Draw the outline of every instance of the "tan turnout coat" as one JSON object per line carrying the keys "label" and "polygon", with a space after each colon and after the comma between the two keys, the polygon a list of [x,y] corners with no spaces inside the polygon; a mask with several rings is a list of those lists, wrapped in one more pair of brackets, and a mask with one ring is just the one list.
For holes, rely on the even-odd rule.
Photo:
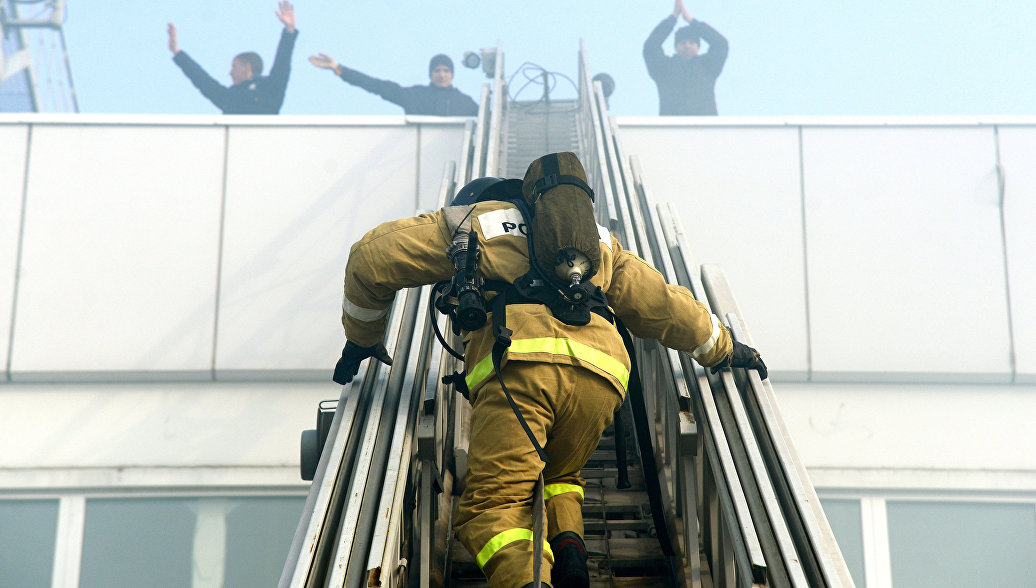
{"label": "tan turnout coat", "polygon": [[[475,228],[483,252],[479,271],[485,278],[512,282],[529,270],[527,243],[520,211],[510,202],[489,201],[467,206],[446,207],[435,212],[385,223],[369,232],[351,248],[345,276],[342,322],[348,339],[361,346],[372,346],[383,339],[389,309],[396,291],[448,279],[456,272],[444,253],[456,230]],[[660,273],[636,255],[624,249],[604,228],[599,227],[602,265],[590,281],[604,290],[613,311],[637,337],[658,339],[665,346],[690,353],[703,366],[719,364],[731,352],[732,344],[728,332],[686,288],[667,284]],[[514,304],[507,307],[506,326],[513,331],[512,343],[503,361],[527,361],[577,365],[605,377],[623,395],[628,384],[630,363],[617,328],[595,313],[589,325],[571,327],[554,318],[545,306],[538,304]],[[480,330],[465,335],[466,381],[473,394],[493,375],[491,321]]]}

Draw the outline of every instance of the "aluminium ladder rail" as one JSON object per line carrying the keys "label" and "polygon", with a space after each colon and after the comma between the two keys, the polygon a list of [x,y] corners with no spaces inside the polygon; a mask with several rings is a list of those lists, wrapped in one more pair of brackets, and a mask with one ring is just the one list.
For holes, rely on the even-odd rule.
{"label": "aluminium ladder rail", "polygon": [[[626,533],[650,533],[656,523],[672,538],[672,576],[658,581],[683,586],[852,586],[852,581],[814,491],[777,408],[772,384],[745,370],[711,374],[685,354],[669,350],[652,341],[635,342],[647,418],[655,426],[648,450],[658,469],[657,487],[661,506],[651,520],[615,520],[632,506],[643,514],[644,502],[637,494],[602,487],[599,471],[611,477],[608,435],[587,466],[586,537],[591,556],[592,586],[621,585],[611,568]],[[396,360],[391,369],[369,360],[360,368],[364,378],[344,387],[279,586],[327,586],[484,586],[485,582],[451,573],[471,566],[469,554],[452,540],[452,512],[466,469],[468,403],[440,381],[442,375],[464,369],[431,336],[432,320],[452,339],[445,318],[427,313],[427,287],[402,292],[393,308],[385,343]],[[696,265],[676,218],[668,207],[652,209],[637,159],[624,154],[615,118],[609,117],[600,84],[591,84],[582,44],[579,56],[579,99],[574,105],[577,146],[591,186],[598,195],[597,217],[626,247],[657,267],[670,282],[685,285],[721,319],[735,338],[751,345],[751,337],[719,268]],[[460,185],[475,177],[511,175],[528,155],[517,153],[510,138],[502,53],[498,46],[493,85],[484,86],[475,123],[467,123],[459,163],[446,165],[438,201],[444,205]],[[557,120],[544,124],[551,149]],[[644,477],[635,465],[633,479]]]}

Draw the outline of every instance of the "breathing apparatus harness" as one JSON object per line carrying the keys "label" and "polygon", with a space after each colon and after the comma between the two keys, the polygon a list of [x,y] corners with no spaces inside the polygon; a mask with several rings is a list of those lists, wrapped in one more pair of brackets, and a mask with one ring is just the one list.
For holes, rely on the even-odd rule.
{"label": "breathing apparatus harness", "polygon": [[[451,316],[454,333],[459,335],[461,330],[474,331],[485,326],[487,307],[492,313],[492,333],[495,340],[492,351],[492,360],[495,374],[511,408],[542,461],[547,464],[548,458],[536,440],[507,388],[502,376],[501,361],[511,342],[512,331],[506,327],[506,308],[508,304],[537,303],[545,305],[558,320],[575,327],[590,323],[592,312],[604,317],[615,326],[622,338],[631,362],[630,377],[627,392],[654,522],[663,552],[672,562],[674,551],[655,459],[650,439],[654,432],[648,416],[631,333],[609,309],[605,293],[588,281],[596,270],[591,260],[576,248],[560,248],[554,258],[554,272],[549,271],[537,257],[533,225],[537,201],[552,188],[566,184],[576,186],[594,200],[593,192],[580,177],[560,175],[556,157],[547,156],[543,158],[543,176],[535,183],[530,205],[523,196],[498,198],[484,196],[473,201],[497,199],[514,203],[525,222],[530,270],[512,283],[484,279],[477,275],[480,256],[477,233],[472,230],[462,232],[460,222],[446,253],[458,272],[453,279],[438,283],[433,298],[435,308]],[[453,383],[458,391],[468,398],[465,375],[462,371],[443,378],[444,383]],[[463,361],[465,357],[451,348],[438,330],[437,322],[433,320],[436,335],[446,350]],[[621,409],[616,412],[617,426],[622,420]],[[624,479],[625,466],[620,466],[619,480]],[[497,293],[486,302],[486,291]],[[473,205],[464,220],[474,211]]]}
{"label": "breathing apparatus harness", "polygon": [[[554,273],[547,270],[536,256],[533,225],[536,202],[548,191],[560,185],[573,185],[585,192],[593,203],[594,191],[579,177],[559,174],[556,158],[545,162],[545,176],[536,182],[531,206],[521,197],[508,200],[519,210],[528,229],[526,233],[530,270],[512,283],[498,280],[486,280],[477,274],[481,255],[475,230],[462,231],[460,222],[446,253],[458,272],[452,279],[435,284],[434,308],[451,317],[453,332],[459,336],[461,330],[475,331],[483,327],[487,320],[486,308],[491,308],[494,343],[491,356],[495,374],[511,408],[542,461],[547,464],[550,460],[535,438],[503,380],[501,366],[503,355],[511,344],[512,330],[506,327],[506,307],[510,304],[538,303],[547,306],[555,318],[568,325],[585,326],[591,321],[590,313],[596,313],[614,324],[614,317],[609,308],[606,296],[600,287],[584,280],[596,271],[588,257],[574,247],[559,250],[554,260]],[[442,378],[444,383],[452,384],[467,398],[468,392],[463,371]],[[432,320],[437,339],[451,355],[463,361],[464,356],[449,346],[438,329],[437,322]],[[498,293],[486,302],[486,291]],[[475,210],[473,205],[465,219]]]}

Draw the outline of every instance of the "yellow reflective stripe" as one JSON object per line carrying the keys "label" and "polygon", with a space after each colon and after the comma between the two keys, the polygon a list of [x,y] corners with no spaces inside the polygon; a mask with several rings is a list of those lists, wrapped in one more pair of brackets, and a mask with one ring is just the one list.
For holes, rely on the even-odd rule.
{"label": "yellow reflective stripe", "polygon": [[477,384],[489,377],[493,372],[492,354],[485,357],[477,363],[470,373],[465,378],[465,382],[469,390],[473,388]]}
{"label": "yellow reflective stripe", "polygon": [[[476,557],[476,561],[480,568],[483,568],[488,561],[492,558],[495,553],[505,546],[515,541],[524,540],[532,542],[533,538],[533,531],[529,529],[515,528],[503,531],[495,536],[481,549]],[[553,555],[548,542],[544,539],[544,552]]]}
{"label": "yellow reflective stripe", "polygon": [[[629,372],[623,362],[597,349],[571,339],[547,337],[543,338],[519,339],[512,342],[507,352],[522,353],[545,353],[569,356],[593,365],[618,380],[623,389],[627,388],[629,377]],[[467,385],[469,389],[480,383],[493,373],[492,355],[490,354],[478,361],[475,366],[465,379]]]}
{"label": "yellow reflective stripe", "polygon": [[554,484],[545,485],[544,490],[544,497],[546,501],[556,495],[569,492],[575,492],[579,494],[581,501],[584,497],[584,489],[580,486],[572,484],[567,484],[560,483]]}

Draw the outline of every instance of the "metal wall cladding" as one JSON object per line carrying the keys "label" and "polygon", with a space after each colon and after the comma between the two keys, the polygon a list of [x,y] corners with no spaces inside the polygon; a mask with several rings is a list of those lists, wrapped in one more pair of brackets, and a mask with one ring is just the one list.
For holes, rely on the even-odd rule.
{"label": "metal wall cladding", "polygon": [[378,223],[434,207],[446,161],[459,158],[464,122],[408,124],[398,118],[328,124],[236,124],[214,117],[210,123],[58,122],[0,125],[0,280],[0,350],[5,359],[5,377],[15,381],[252,378],[279,371],[297,377],[324,377],[343,341],[340,323],[341,287],[349,246]]}
{"label": "metal wall cladding", "polygon": [[344,341],[340,321],[343,272],[351,244],[380,222],[414,214],[416,199],[416,130],[402,126],[351,128],[231,128],[227,175],[227,201],[216,362],[217,377],[246,374],[250,371],[320,369],[327,375]]}
{"label": "metal wall cladding", "polygon": [[964,381],[1010,381],[1010,346],[996,170],[996,148],[993,128],[959,128],[871,127],[867,128],[808,128],[803,130],[803,158],[811,343],[815,377]]}
{"label": "metal wall cladding", "polygon": [[[141,484],[220,485],[230,476],[245,484],[260,483],[298,483],[298,431],[315,426],[316,403],[338,393],[333,382],[207,382],[146,382],[53,384],[35,383],[5,384],[0,417],[0,442],[19,449],[0,454],[0,481],[5,487],[132,484],[135,476]],[[188,468],[217,465],[223,468],[277,468],[264,471],[163,471],[163,468]],[[90,468],[130,468],[125,472],[94,471]],[[60,471],[67,467],[80,471]]]}
{"label": "metal wall cladding", "polygon": [[150,374],[173,371],[186,375],[211,369],[224,148],[224,130],[212,127],[33,125],[27,177],[26,205],[10,371],[13,379],[70,375],[77,377],[124,372]]}
{"label": "metal wall cladding", "polygon": [[[802,373],[817,381],[1008,382],[1015,378],[1011,357],[1015,352],[1018,382],[1036,380],[1036,312],[1022,303],[1036,294],[1036,266],[1025,258],[1036,246],[1028,226],[1036,215],[1036,173],[1029,164],[1036,150],[1035,127],[895,122],[804,123],[723,125],[721,121],[656,125],[634,118],[621,128],[627,149],[640,157],[651,197],[676,203],[698,262],[722,264],[756,340],[773,371],[786,380]],[[1005,173],[1004,231],[1001,229],[999,161]]]}
{"label": "metal wall cladding", "polygon": [[344,340],[340,321],[344,272],[350,246],[372,228],[385,221],[411,216],[427,201],[429,209],[437,193],[445,161],[459,157],[462,125],[430,132],[424,126],[382,126],[338,127],[231,128],[227,173],[227,200],[215,370],[217,378],[257,378],[271,370],[294,373],[296,377],[327,378]]}
{"label": "metal wall cladding", "polygon": [[669,202],[674,203],[697,263],[713,263],[721,265],[758,347],[762,350],[768,366],[784,379],[805,379],[809,368],[798,132],[797,128],[621,126],[623,147],[640,161],[648,194],[654,203]]}
{"label": "metal wall cladding", "polygon": [[[328,369],[342,340],[339,322],[342,273],[350,244],[379,222],[435,208],[444,162],[458,159],[464,124],[365,120],[342,124],[234,124],[214,116],[218,124],[14,122],[0,126],[0,309],[1,345],[10,379],[213,378],[261,377],[272,370],[316,377]],[[1033,125],[824,123],[780,124],[619,120],[626,154],[638,156],[651,200],[675,203],[696,262],[722,265],[758,345],[778,378],[838,381],[1036,381],[1036,311],[1024,304],[1036,294],[1036,269],[1027,257],[1036,247],[1029,225],[1036,216]]]}
{"label": "metal wall cladding", "polygon": [[[1017,449],[1036,444],[1036,430],[1028,424],[1036,407],[1036,386],[979,385],[844,383],[778,383],[780,407],[798,450],[817,486],[880,487],[914,484],[951,488],[1033,487],[1032,471],[1036,468],[1036,453]],[[961,430],[968,430],[967,437],[981,442],[961,442]],[[856,474],[835,471],[841,468],[859,469]],[[894,472],[903,474],[897,485]],[[819,469],[827,470],[819,480]]]}

